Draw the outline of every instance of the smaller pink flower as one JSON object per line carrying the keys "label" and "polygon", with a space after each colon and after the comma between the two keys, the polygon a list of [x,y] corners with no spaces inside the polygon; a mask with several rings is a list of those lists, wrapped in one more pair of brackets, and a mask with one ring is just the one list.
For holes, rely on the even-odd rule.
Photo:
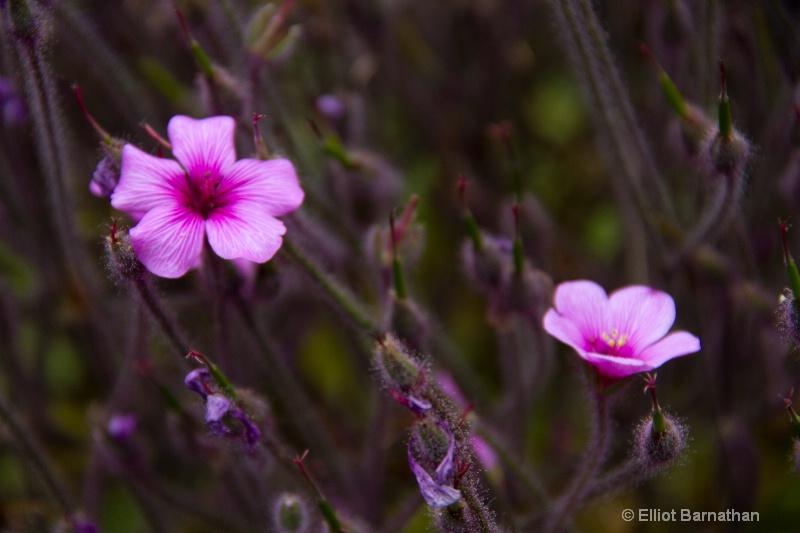
{"label": "smaller pink flower", "polygon": [[139,221],[129,234],[135,251],[144,265],[156,275],[169,278],[178,278],[196,265],[206,241],[216,254],[225,259],[241,259],[261,263],[270,260],[280,247],[286,229],[283,223],[275,218],[293,211],[302,203],[304,195],[291,162],[285,159],[266,160],[244,159],[237,160],[234,143],[235,121],[232,117],[220,116],[197,120],[184,116],[175,116],[170,121],[167,128],[175,160],[152,157],[129,143],[123,147],[119,182],[111,197],[111,204]]}
{"label": "smaller pink flower", "polygon": [[608,296],[603,288],[590,280],[562,282],[556,289],[554,297],[555,306],[546,313],[543,320],[544,329],[552,336],[572,347],[585,361],[596,368],[602,380],[606,384],[636,373],[653,370],[672,358],[696,352],[701,348],[699,339],[688,332],[678,331],[667,334],[674,323],[676,314],[674,300],[666,293],[644,286],[630,286],[619,289]]}

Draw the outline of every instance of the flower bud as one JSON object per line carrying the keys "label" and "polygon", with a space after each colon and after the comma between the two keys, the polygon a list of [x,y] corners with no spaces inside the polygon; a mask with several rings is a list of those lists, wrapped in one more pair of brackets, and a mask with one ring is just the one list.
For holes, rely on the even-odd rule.
{"label": "flower bud", "polygon": [[717,131],[713,131],[711,135],[707,138],[705,145],[705,156],[707,160],[707,164],[711,170],[727,176],[731,176],[743,171],[750,157],[751,150],[749,142],[736,130],[732,129],[730,135],[726,136]]}
{"label": "flower bud", "polygon": [[447,533],[471,533],[481,528],[472,517],[472,513],[463,500],[459,500],[454,503],[447,506],[439,510],[435,515],[435,519],[438,530]]}
{"label": "flower bud", "polygon": [[406,347],[392,335],[387,334],[385,338],[377,344],[374,366],[379,373],[384,384],[388,389],[408,392],[412,391],[425,381],[426,368],[408,352]]}
{"label": "flower bud", "polygon": [[308,516],[307,507],[304,501],[297,495],[290,493],[284,493],[279,496],[274,507],[274,515],[276,530],[280,533],[299,533],[308,530]]}
{"label": "flower bud", "polygon": [[111,417],[106,428],[109,437],[119,444],[127,443],[133,434],[138,422],[136,417],[131,414],[116,414]]}
{"label": "flower bud", "polygon": [[707,138],[705,155],[709,169],[730,177],[742,174],[749,159],[751,151],[750,144],[733,126],[730,102],[727,91],[726,71],[724,65],[720,60],[720,84],[721,88],[719,97],[718,128]]}
{"label": "flower bud", "polygon": [[500,286],[504,270],[511,263],[512,242],[505,238],[497,238],[484,233],[480,233],[482,246],[480,250],[476,249],[473,242],[469,241],[465,242],[462,254],[466,273],[473,283],[484,290],[492,290]]}
{"label": "flower bud", "polygon": [[318,97],[315,102],[315,107],[318,113],[332,121],[340,120],[345,114],[347,110],[345,104],[341,98],[335,95],[329,94],[325,94]]}
{"label": "flower bud", "polygon": [[510,309],[519,313],[531,316],[535,321],[539,321],[549,306],[554,288],[552,278],[541,270],[525,267],[519,276],[515,274],[508,277],[505,290],[507,301]]}
{"label": "flower bud", "polygon": [[652,416],[642,422],[637,433],[637,453],[646,465],[655,467],[665,465],[677,458],[685,448],[685,439],[686,429],[673,418],[659,410],[652,410]]}
{"label": "flower bud", "polygon": [[285,20],[291,6],[291,2],[284,2],[279,9],[274,3],[269,3],[257,10],[250,23],[246,40],[247,45],[251,53],[265,60],[279,60],[289,55],[294,48],[302,33],[300,25],[285,26]]}
{"label": "flower bud", "polygon": [[118,229],[115,220],[110,230],[109,234],[105,239],[105,243],[107,255],[107,266],[112,274],[121,278],[135,280],[142,279],[146,273],[146,269],[137,256],[134,250],[128,233],[123,229]]}

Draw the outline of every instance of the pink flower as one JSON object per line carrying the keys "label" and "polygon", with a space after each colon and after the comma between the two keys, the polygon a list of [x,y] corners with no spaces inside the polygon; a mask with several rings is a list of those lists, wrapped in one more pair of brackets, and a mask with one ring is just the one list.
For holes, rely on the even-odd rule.
{"label": "pink flower", "polygon": [[629,286],[618,290],[607,296],[604,289],[592,281],[580,280],[561,283],[557,288],[554,297],[555,308],[549,310],[544,316],[543,323],[545,330],[551,335],[570,346],[587,362],[597,369],[603,382],[607,384],[632,374],[652,370],[670,359],[700,350],[700,340],[689,332],[677,331],[667,335],[675,320],[675,305],[671,296],[646,286]]}
{"label": "pink flower", "polygon": [[179,278],[197,263],[206,240],[216,254],[225,259],[244,259],[260,263],[268,261],[279,250],[286,227],[274,217],[289,213],[302,203],[304,195],[291,162],[285,159],[266,160],[237,159],[234,144],[235,121],[232,117],[220,116],[197,120],[184,116],[174,116],[167,127],[173,153],[177,161],[150,156],[129,143],[123,147],[120,180],[111,197],[112,206],[140,220],[129,232],[135,252],[144,265],[157,276]]}

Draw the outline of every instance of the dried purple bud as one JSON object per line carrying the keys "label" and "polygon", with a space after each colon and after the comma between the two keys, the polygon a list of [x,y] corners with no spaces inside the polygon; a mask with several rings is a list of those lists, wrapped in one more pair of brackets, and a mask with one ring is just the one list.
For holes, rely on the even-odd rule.
{"label": "dried purple bud", "polygon": [[201,395],[205,399],[213,392],[210,388],[209,384],[212,380],[209,370],[205,367],[200,367],[188,373],[185,379],[185,386],[191,390]]}
{"label": "dried purple bud", "polygon": [[396,401],[410,410],[420,417],[424,416],[432,407],[432,404],[428,401],[424,399],[415,397],[411,395],[405,396],[398,391],[391,389],[390,393]]}
{"label": "dried purple bud", "polygon": [[410,467],[418,482],[422,496],[431,507],[437,508],[446,507],[455,503],[461,498],[461,492],[455,488],[454,451],[455,440],[446,421],[434,425],[426,421],[417,425],[417,430],[410,440],[408,448],[408,458]]}
{"label": "dried purple bud", "polygon": [[112,439],[120,443],[128,441],[132,435],[138,423],[137,418],[131,414],[118,414],[111,417],[106,428],[109,435]]}
{"label": "dried purple bud", "polygon": [[103,198],[109,198],[116,187],[120,177],[120,170],[118,161],[109,155],[105,155],[98,164],[94,172],[89,185],[90,191],[93,195]]}
{"label": "dried purple bud", "polygon": [[[206,423],[213,434],[218,437],[243,438],[249,451],[252,451],[260,439],[262,433],[249,419],[245,413],[232,401],[218,394],[210,394],[206,399]],[[234,424],[234,420],[241,422],[241,428]]]}
{"label": "dried purple bud", "polygon": [[329,94],[325,94],[317,98],[316,103],[316,110],[322,115],[331,120],[337,120],[344,116],[346,109],[343,101],[337,96]]}

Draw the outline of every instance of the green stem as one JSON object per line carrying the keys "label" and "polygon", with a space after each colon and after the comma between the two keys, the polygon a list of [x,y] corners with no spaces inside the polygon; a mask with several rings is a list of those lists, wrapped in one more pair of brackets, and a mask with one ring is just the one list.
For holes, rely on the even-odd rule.
{"label": "green stem", "polygon": [[369,314],[347,291],[341,284],[326,273],[294,243],[289,239],[285,237],[283,247],[322,287],[356,324],[374,338],[378,339],[382,338],[382,329],[371,319]]}
{"label": "green stem", "polygon": [[178,331],[174,323],[164,310],[160,302],[154,293],[148,281],[143,278],[135,279],[134,285],[146,308],[154,319],[178,355],[183,359],[189,350],[189,344]]}
{"label": "green stem", "polygon": [[538,479],[530,472],[522,466],[522,461],[514,456],[484,425],[478,422],[476,432],[497,454],[500,460],[508,471],[512,473],[528,490],[531,495],[541,504],[545,506],[549,503],[549,497]]}

